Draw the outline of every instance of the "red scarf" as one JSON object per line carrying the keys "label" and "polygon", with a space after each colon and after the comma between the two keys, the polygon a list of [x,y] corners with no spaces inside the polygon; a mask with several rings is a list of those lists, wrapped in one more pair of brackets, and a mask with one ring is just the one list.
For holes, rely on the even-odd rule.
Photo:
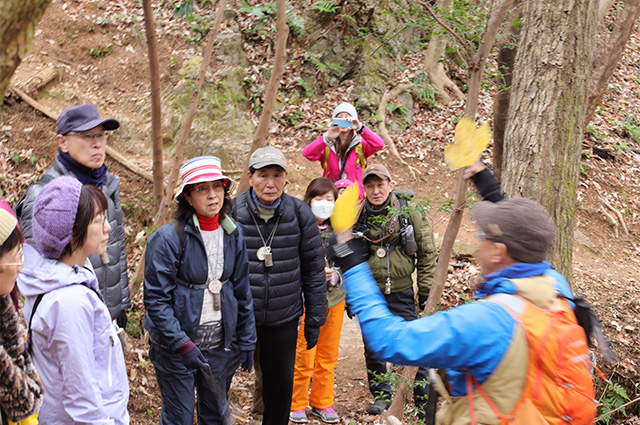
{"label": "red scarf", "polygon": [[219,221],[219,214],[216,214],[214,217],[210,218],[202,216],[201,215],[196,213],[199,223],[201,230],[208,231],[214,231],[218,229]]}

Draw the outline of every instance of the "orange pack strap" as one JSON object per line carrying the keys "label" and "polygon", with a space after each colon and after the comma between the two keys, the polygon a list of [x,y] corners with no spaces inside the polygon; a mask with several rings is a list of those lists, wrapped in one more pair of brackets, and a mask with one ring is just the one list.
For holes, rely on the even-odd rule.
{"label": "orange pack strap", "polygon": [[495,415],[502,421],[506,417],[497,407],[475,378],[468,373],[466,373],[466,379],[467,395],[469,400],[470,412],[471,425],[477,424],[475,418],[473,390],[473,386],[474,384],[483,398],[487,403]]}

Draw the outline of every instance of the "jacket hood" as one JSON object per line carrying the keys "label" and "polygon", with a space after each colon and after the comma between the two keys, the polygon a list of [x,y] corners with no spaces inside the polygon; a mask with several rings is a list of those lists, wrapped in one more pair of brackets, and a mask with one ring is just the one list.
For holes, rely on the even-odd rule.
{"label": "jacket hood", "polygon": [[27,297],[47,293],[60,288],[72,285],[81,284],[87,284],[97,290],[98,286],[96,278],[93,272],[89,260],[84,267],[72,267],[58,261],[45,258],[38,253],[35,248],[29,245],[23,245],[24,261],[24,266],[18,277],[18,285],[21,293]]}
{"label": "jacket hood", "polygon": [[508,267],[491,274],[484,276],[485,282],[481,283],[476,290],[476,297],[481,298],[500,293],[515,294],[523,297],[535,305],[544,308],[549,306],[561,291],[561,282],[557,282],[558,278],[560,274],[552,270],[548,262],[531,264],[527,263],[516,263]]}

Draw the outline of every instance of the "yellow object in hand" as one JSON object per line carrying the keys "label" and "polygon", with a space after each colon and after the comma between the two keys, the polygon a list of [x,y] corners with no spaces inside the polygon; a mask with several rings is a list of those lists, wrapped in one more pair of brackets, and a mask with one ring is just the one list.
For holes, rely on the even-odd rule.
{"label": "yellow object in hand", "polygon": [[7,419],[9,425],[38,425],[39,423],[38,417],[38,413],[35,414],[30,416],[18,422],[15,422],[9,419]]}
{"label": "yellow object in hand", "polygon": [[461,118],[456,127],[455,132],[455,142],[445,147],[445,160],[452,171],[469,166],[477,162],[480,158],[483,151],[489,144],[491,138],[490,131],[485,123],[478,129],[476,129],[474,121],[471,117],[466,116]]}
{"label": "yellow object in hand", "polygon": [[344,191],[337,200],[335,204],[333,213],[330,218],[331,224],[336,233],[342,233],[348,231],[355,223],[357,219],[359,208],[358,206],[359,202],[360,186],[358,182],[356,181],[344,190]]}

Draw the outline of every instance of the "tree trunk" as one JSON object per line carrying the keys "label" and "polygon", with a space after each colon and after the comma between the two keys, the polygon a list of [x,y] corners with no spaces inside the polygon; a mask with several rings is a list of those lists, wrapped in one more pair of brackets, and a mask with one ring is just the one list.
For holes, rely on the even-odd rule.
{"label": "tree trunk", "polygon": [[[206,73],[210,63],[216,37],[221,25],[223,18],[226,0],[219,0],[218,4],[218,8],[213,28],[208,37],[207,43],[204,50],[202,63],[195,81],[195,89],[192,95],[189,109],[187,112],[176,147],[169,178],[164,195],[156,213],[152,229],[154,230],[163,225],[166,221],[169,206],[173,198],[175,189],[179,175],[179,170],[183,160],[184,148],[194,119],[196,114],[200,94]],[[142,282],[144,274],[144,259],[146,252],[146,246],[145,246],[134,278],[130,283],[130,292],[132,296],[137,293]]]}
{"label": "tree trunk", "polygon": [[36,25],[52,0],[2,0],[0,4],[0,105],[3,100],[13,74],[30,47],[32,43]]}
{"label": "tree trunk", "polygon": [[590,80],[585,125],[590,122],[597,107],[601,102],[610,80],[625,49],[625,47],[635,26],[636,21],[640,15],[640,0],[625,0],[624,9],[618,14],[615,24],[608,37],[603,36],[599,37],[594,50],[592,79]]}
{"label": "tree trunk", "polygon": [[520,26],[515,24],[521,20],[522,14],[522,7],[517,7],[514,11],[510,19],[509,34],[502,42],[498,49],[497,64],[501,77],[501,81],[498,81],[497,93],[494,97],[493,130],[493,162],[498,178],[500,178],[502,166],[504,138],[507,122],[511,88],[512,86],[512,76],[517,50],[517,42],[520,32]]}
{"label": "tree trunk", "polygon": [[591,71],[593,46],[597,22],[597,0],[538,0],[526,2],[523,16],[521,36],[518,47],[504,148],[504,163],[502,177],[503,189],[508,196],[519,196],[533,199],[545,207],[558,227],[558,235],[549,255],[549,260],[570,281],[572,274],[573,231],[579,172],[579,163],[585,118],[588,85]]}
{"label": "tree trunk", "polygon": [[151,97],[152,108],[151,115],[152,121],[153,171],[153,192],[156,199],[155,202],[157,206],[163,197],[164,191],[163,154],[162,129],[162,118],[160,88],[159,65],[155,25],[152,9],[151,0],[143,0],[143,9],[145,21],[145,28],[147,43],[150,75]]}
{"label": "tree trunk", "polygon": [[[268,85],[264,95],[264,102],[259,122],[249,154],[249,156],[257,149],[265,145],[268,129],[273,113],[278,89],[283,72],[286,55],[286,46],[289,30],[285,20],[286,6],[286,0],[277,0],[277,11],[276,26],[277,30],[275,46],[275,52],[274,63]],[[249,186],[248,175],[244,171],[236,193],[241,193],[247,190]],[[247,158],[245,170],[248,170],[248,161],[249,157]]]}
{"label": "tree trunk", "polygon": [[[425,53],[424,68],[430,81],[435,87],[437,92],[437,96],[442,104],[446,105],[452,102],[451,96],[447,93],[447,89],[450,90],[457,100],[464,100],[465,96],[452,80],[448,76],[445,71],[441,59],[445,51],[447,43],[447,39],[444,34],[436,34],[432,36]],[[450,13],[453,4],[453,0],[441,0],[438,4],[438,8],[444,12]]]}

